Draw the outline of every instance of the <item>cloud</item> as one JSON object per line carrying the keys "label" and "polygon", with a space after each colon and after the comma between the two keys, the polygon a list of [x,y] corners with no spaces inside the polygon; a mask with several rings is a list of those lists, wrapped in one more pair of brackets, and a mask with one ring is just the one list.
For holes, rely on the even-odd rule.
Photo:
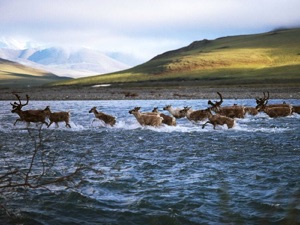
{"label": "cloud", "polygon": [[128,0],[124,1],[116,0],[84,0],[28,0],[24,1],[12,0],[2,0],[0,4],[0,31],[2,36],[21,37],[39,42],[59,45],[82,46],[98,49],[104,51],[117,51],[130,52],[145,60],[165,51],[184,46],[193,41],[205,38],[214,38],[242,33],[254,33],[266,31],[279,27],[292,27],[300,25],[299,9],[300,5],[300,0],[288,0],[284,1],[278,0],[196,0]]}

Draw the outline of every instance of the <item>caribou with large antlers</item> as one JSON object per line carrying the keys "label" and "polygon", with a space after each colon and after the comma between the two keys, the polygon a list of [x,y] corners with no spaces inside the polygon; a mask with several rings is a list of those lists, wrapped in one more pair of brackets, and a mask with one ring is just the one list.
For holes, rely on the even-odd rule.
{"label": "caribou with large antlers", "polygon": [[268,91],[266,96],[265,92],[264,91],[263,94],[264,94],[263,98],[256,99],[257,104],[256,109],[260,112],[265,112],[268,116],[273,118],[278,117],[283,117],[291,115],[293,113],[293,109],[292,105],[285,103],[279,104],[275,104],[267,105],[270,96]]}
{"label": "caribou with large antlers", "polygon": [[29,126],[30,122],[41,122],[42,124],[46,124],[48,127],[48,123],[44,120],[46,120],[48,114],[47,107],[43,110],[27,110],[23,111],[22,108],[23,107],[29,104],[29,97],[30,96],[26,95],[26,103],[24,104],[22,104],[20,96],[18,94],[14,94],[17,98],[19,103],[15,102],[14,103],[10,103],[12,106],[13,107],[11,112],[13,113],[17,113],[18,114],[20,118],[18,118],[15,122],[14,124],[15,126],[18,121],[24,121],[28,124],[26,125]]}
{"label": "caribou with large antlers", "polygon": [[237,105],[231,106],[227,106],[221,107],[222,102],[223,104],[223,99],[222,95],[218,92],[216,93],[220,96],[220,101],[216,101],[213,103],[210,99],[208,102],[209,105],[211,105],[211,110],[221,115],[232,118],[244,118],[245,114],[245,108],[246,107]]}

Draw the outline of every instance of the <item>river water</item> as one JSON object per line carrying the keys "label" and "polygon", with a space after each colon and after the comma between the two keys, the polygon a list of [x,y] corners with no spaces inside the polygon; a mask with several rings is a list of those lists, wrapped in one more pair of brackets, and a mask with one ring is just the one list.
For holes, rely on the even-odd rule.
{"label": "river water", "polygon": [[[134,117],[127,111],[139,105],[142,111],[149,111],[156,107],[160,109],[169,104],[175,107],[191,106],[194,110],[207,108],[207,100],[123,100],[121,101],[32,101],[24,109],[42,108],[49,105],[53,111],[71,111],[71,128],[66,128],[62,122],[57,129],[54,124],[49,128],[42,126],[40,134],[38,127],[33,124],[26,130],[26,124],[21,122],[13,125],[18,116],[10,112],[11,107],[8,101],[0,101],[0,128],[1,174],[10,166],[28,167],[28,160],[32,154],[35,144],[41,142],[41,149],[54,159],[55,163],[52,170],[59,174],[69,173],[79,163],[92,166],[95,170],[86,170],[77,175],[73,186],[67,188],[61,183],[49,186],[45,189],[25,190],[21,188],[11,191],[0,196],[1,203],[14,215],[10,218],[1,210],[0,215],[0,224],[152,224],[293,224],[300,223],[300,115],[293,115],[288,117],[272,119],[262,113],[256,116],[247,116],[243,119],[237,119],[234,128],[218,127],[214,130],[210,124],[202,130],[201,123],[192,123],[185,118],[177,120],[177,127],[164,126],[157,128],[140,126]],[[95,115],[87,113],[93,106],[102,111],[117,117],[117,124],[112,128],[98,121],[93,121]],[[227,100],[223,103],[254,106],[254,100],[241,99]],[[287,100],[291,104],[300,105],[300,100]],[[269,103],[283,102],[278,99]],[[40,167],[38,162],[34,167]]]}

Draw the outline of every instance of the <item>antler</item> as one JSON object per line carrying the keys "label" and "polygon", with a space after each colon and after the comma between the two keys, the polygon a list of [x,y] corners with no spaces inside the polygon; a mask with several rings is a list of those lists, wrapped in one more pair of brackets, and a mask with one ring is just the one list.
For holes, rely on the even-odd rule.
{"label": "antler", "polygon": [[208,104],[212,106],[213,107],[220,107],[223,102],[223,99],[221,94],[219,93],[221,92],[217,92],[218,96],[219,94],[220,100],[221,101],[215,101],[215,103],[214,103],[210,100],[209,99]]}
{"label": "antler", "polygon": [[268,96],[266,97],[264,92],[264,99],[263,104],[266,106],[268,102],[269,98],[269,91],[267,91]]}
{"label": "antler", "polygon": [[256,98],[256,102],[258,106],[259,105],[267,104],[267,103],[269,99],[269,91],[267,91],[267,97],[265,92],[263,92],[263,96],[264,94],[263,98]]}
{"label": "antler", "polygon": [[20,103],[14,102],[15,103],[10,103],[13,107],[14,108],[18,107],[22,108],[23,106],[28,105],[29,101],[29,97],[30,96],[26,95],[26,103],[24,104],[22,104],[21,99],[19,95],[15,93],[11,93],[14,94],[16,96],[19,102]]}
{"label": "antler", "polygon": [[208,104],[211,105],[213,107],[216,105],[210,100],[209,99]]}
{"label": "antler", "polygon": [[265,94],[264,92],[264,99],[265,101],[269,100],[269,91],[267,91],[268,96],[267,97],[266,99]]}
{"label": "antler", "polygon": [[216,101],[215,103],[218,108],[223,102],[223,99],[221,94],[219,93],[221,92],[217,92],[218,96],[219,94],[220,100],[221,101]]}

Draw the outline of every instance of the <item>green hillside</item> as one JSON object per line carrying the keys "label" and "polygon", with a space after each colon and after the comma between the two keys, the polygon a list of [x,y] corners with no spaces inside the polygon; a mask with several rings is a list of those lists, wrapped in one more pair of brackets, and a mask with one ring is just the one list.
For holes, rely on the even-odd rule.
{"label": "green hillside", "polygon": [[65,78],[59,77],[53,74],[40,70],[28,67],[15,62],[10,61],[6,60],[0,58],[0,87],[22,87],[35,86],[39,86],[53,82],[64,80],[69,80],[69,78]]}
{"label": "green hillside", "polygon": [[124,71],[102,75],[56,83],[58,85],[92,85],[104,83],[124,83],[139,82],[139,84],[152,82],[156,84],[161,83],[188,83],[202,85],[227,84],[300,84],[300,29],[294,29],[278,30],[266,33],[250,35],[233,36],[220,38],[213,40],[208,40],[196,41],[186,47],[164,53],[145,63]]}

